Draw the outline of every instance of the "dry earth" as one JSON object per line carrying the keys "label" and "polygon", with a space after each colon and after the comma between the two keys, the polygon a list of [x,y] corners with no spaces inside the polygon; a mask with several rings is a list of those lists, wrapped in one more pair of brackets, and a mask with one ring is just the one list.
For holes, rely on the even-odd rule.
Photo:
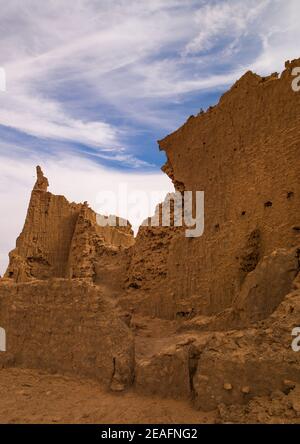
{"label": "dry earth", "polygon": [[1,369],[0,374],[0,423],[91,423],[110,424],[119,423],[123,424],[130,423],[152,423],[156,424],[163,423],[210,423],[215,421],[216,412],[206,413],[198,412],[191,407],[188,402],[137,395],[131,390],[125,393],[117,394],[103,390],[96,381],[88,380],[83,381],[78,378],[59,375],[52,375],[41,371],[22,369]]}
{"label": "dry earth", "polygon": [[200,424],[223,423],[293,423],[300,424],[300,416],[296,416],[293,408],[297,403],[300,411],[300,401],[299,390],[295,397],[286,396],[279,392],[274,392],[270,398],[258,398],[253,400],[246,406],[234,406],[230,408],[222,406],[217,410],[210,412],[197,411],[186,401],[179,401],[172,399],[163,399],[154,396],[148,397],[137,394],[132,390],[120,394],[109,392],[103,389],[94,381],[56,374],[50,374],[39,370],[17,369],[1,369],[0,374],[0,424],[24,423],[29,424],[39,423],[62,424],[68,423],[89,424],[167,424]]}

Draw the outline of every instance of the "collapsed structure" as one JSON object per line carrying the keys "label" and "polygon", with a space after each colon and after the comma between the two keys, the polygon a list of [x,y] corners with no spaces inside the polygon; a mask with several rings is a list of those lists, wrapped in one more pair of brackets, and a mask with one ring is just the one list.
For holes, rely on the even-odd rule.
{"label": "collapsed structure", "polygon": [[[297,393],[300,382],[300,354],[292,351],[292,329],[300,325],[300,125],[300,96],[292,88],[292,69],[300,65],[300,60],[286,63],[286,71],[263,78],[249,71],[221,98],[218,105],[190,119],[179,129],[158,143],[166,153],[167,161],[163,168],[172,180],[177,191],[205,191],[205,232],[200,238],[186,238],[183,230],[177,227],[141,227],[135,240],[130,226],[100,227],[96,220],[97,215],[87,205],[70,203],[62,196],[55,196],[48,192],[48,183],[39,166],[23,231],[17,240],[16,249],[11,252],[8,269],[0,284],[0,324],[7,332],[7,352],[0,355],[2,365],[25,366],[77,373],[94,377],[114,390],[122,390],[133,384],[136,390],[144,393],[191,399],[196,407],[205,410],[218,408],[224,417],[229,414],[226,406],[248,403],[254,397],[269,396],[278,389],[283,397]],[[295,416],[300,415],[300,405],[293,403]]]}

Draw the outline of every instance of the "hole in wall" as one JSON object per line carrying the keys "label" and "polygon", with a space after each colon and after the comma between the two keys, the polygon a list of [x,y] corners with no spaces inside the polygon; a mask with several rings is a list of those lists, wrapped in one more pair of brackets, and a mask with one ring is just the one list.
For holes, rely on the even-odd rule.
{"label": "hole in wall", "polygon": [[264,206],[265,208],[272,207],[272,205],[273,205],[271,201],[268,201],[264,203]]}
{"label": "hole in wall", "polygon": [[244,247],[241,252],[239,259],[240,263],[239,269],[240,267],[240,283],[242,283],[248,273],[249,273],[255,269],[260,259],[261,253],[261,234],[259,229],[256,229],[251,232],[246,241]]}
{"label": "hole in wall", "polygon": [[192,309],[189,311],[180,311],[176,313],[176,318],[179,319],[187,319],[192,318],[194,314],[194,310]]}

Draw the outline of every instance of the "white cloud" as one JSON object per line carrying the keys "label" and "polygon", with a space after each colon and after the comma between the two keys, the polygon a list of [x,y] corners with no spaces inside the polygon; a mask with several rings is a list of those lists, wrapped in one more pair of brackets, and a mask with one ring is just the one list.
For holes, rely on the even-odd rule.
{"label": "white cloud", "polygon": [[[0,20],[3,30],[0,44],[1,56],[0,64],[6,68],[8,93],[2,99],[0,123],[13,127],[42,138],[77,141],[95,146],[102,150],[106,148],[118,152],[129,147],[124,145],[121,128],[110,121],[109,113],[103,119],[103,109],[108,106],[116,110],[116,114],[146,125],[172,129],[172,117],[160,109],[160,104],[190,93],[223,88],[233,82],[245,69],[254,68],[263,74],[282,65],[285,58],[297,56],[299,2],[295,0],[253,0],[193,1],[159,0],[148,2],[132,0],[114,2],[103,0],[52,1],[48,2],[12,0],[4,9]],[[91,104],[102,108],[101,118],[94,113],[91,118],[85,111]],[[255,48],[248,48],[249,40],[255,41]],[[68,102],[65,93],[72,96],[72,102]],[[68,91],[60,90],[62,84]],[[59,96],[52,95],[59,90]]]}
{"label": "white cloud", "polygon": [[297,0],[287,0],[289,1],[274,0],[271,6],[269,15],[267,15],[258,32],[261,38],[262,45],[262,49],[257,58],[251,64],[251,69],[263,74],[269,74],[277,70],[280,72],[283,68],[285,61],[300,57],[299,43],[298,42],[299,28],[298,19],[300,12],[300,2]]}
{"label": "white cloud", "polygon": [[111,147],[118,151],[121,149],[118,137],[119,131],[107,123],[90,121],[86,122],[81,120],[72,118],[64,113],[60,104],[46,99],[34,97],[24,91],[22,95],[12,93],[8,90],[2,97],[2,107],[0,110],[0,121],[2,125],[20,130],[27,134],[42,138],[53,139],[77,142],[96,147],[102,147],[102,150],[107,150]]}
{"label": "white cloud", "polygon": [[[67,82],[70,88],[83,88],[78,102],[84,101],[86,91],[103,107],[103,100],[115,104],[114,96],[124,94],[129,97],[133,79],[126,75],[127,68],[158,52],[161,46],[177,41],[186,34],[184,26],[180,26],[175,34],[172,30],[177,23],[182,25],[186,22],[179,18],[167,25],[170,16],[164,11],[167,9],[163,2],[155,2],[148,6],[135,1],[114,3],[105,1],[93,1],[79,0],[75,3],[66,1],[61,8],[61,2],[40,2],[29,0],[25,2],[15,0],[2,19],[13,23],[10,29],[17,28],[13,38],[12,32],[5,34],[0,44],[2,63],[6,69],[8,81],[8,92],[2,103],[3,107],[0,116],[1,123],[40,137],[72,140],[104,147],[108,145],[117,151],[121,147],[119,128],[102,121],[84,121],[72,117],[72,109],[66,110],[63,96],[55,101],[48,98],[49,90],[59,87],[60,82]],[[108,76],[120,69],[124,70],[122,84],[116,80],[111,85]],[[23,11],[22,19],[15,17],[16,8]],[[167,6],[176,6],[180,2],[168,1]]]}
{"label": "white cloud", "polygon": [[259,1],[255,0],[242,1],[238,0],[224,1],[226,2],[208,3],[204,4],[197,12],[195,16],[195,20],[200,30],[199,34],[186,45],[185,52],[186,54],[210,50],[219,39],[227,37],[234,38],[241,37],[249,28],[257,18],[259,18],[270,4],[270,0]]}

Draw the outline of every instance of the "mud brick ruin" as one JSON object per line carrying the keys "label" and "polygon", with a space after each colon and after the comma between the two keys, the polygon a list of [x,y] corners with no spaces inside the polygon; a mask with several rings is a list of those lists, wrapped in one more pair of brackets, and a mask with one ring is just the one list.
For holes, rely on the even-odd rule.
{"label": "mud brick ruin", "polygon": [[137,393],[190,400],[196,408],[204,410],[218,409],[223,419],[243,414],[243,407],[253,400],[279,392],[283,414],[300,415],[300,354],[291,349],[292,329],[300,325],[300,95],[291,88],[293,67],[300,66],[300,59],[287,63],[284,72],[263,78],[249,71],[223,95],[217,105],[196,116],[191,116],[184,125],[158,144],[168,157],[163,170],[172,180],[177,191],[205,191],[205,232],[200,238],[186,238],[181,228],[141,226],[135,239],[131,227],[102,227],[97,224],[96,213],[86,204],[69,203],[63,196],[56,196],[48,192],[48,181],[38,167],[24,228],[12,252],[6,274],[0,281],[0,324],[7,332],[7,352],[0,355],[2,367],[24,367],[71,373],[94,378],[109,389],[120,391],[132,386]]}

